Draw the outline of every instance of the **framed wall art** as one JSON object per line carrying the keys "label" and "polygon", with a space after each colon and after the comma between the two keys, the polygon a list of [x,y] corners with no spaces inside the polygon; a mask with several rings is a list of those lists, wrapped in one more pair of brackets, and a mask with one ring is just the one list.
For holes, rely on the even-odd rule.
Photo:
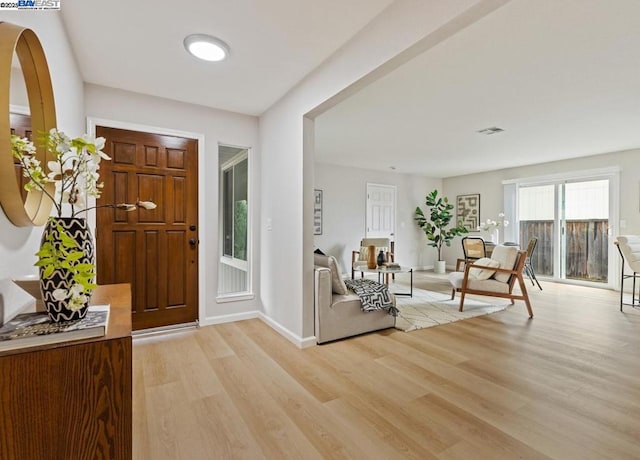
{"label": "framed wall art", "polygon": [[314,235],[322,235],[323,225],[323,191],[315,188],[314,193],[314,200],[313,217],[313,221]]}
{"label": "framed wall art", "polygon": [[462,225],[470,231],[478,231],[477,228],[480,222],[480,194],[469,194],[467,195],[458,195],[456,202],[456,223],[462,223]]}

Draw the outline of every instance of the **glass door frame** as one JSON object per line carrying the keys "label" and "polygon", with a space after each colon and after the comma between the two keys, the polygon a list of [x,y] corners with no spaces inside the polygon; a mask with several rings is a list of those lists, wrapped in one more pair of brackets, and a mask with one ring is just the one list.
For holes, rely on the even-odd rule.
{"label": "glass door frame", "polygon": [[[531,186],[554,185],[554,236],[553,277],[539,275],[538,278],[563,283],[616,289],[620,281],[620,262],[616,248],[613,244],[614,236],[618,234],[620,183],[620,167],[614,167],[590,170],[571,171],[549,175],[524,178],[503,181],[506,212],[514,223],[513,229],[519,229],[520,224],[518,208],[518,188],[525,186]],[[563,203],[564,197],[559,191],[561,185],[568,183],[609,179],[609,193],[608,264],[608,271],[607,282],[598,282],[570,279],[565,278],[566,272],[566,243],[566,223],[564,215],[560,216],[560,210],[564,213]],[[520,242],[521,247],[527,242]]]}

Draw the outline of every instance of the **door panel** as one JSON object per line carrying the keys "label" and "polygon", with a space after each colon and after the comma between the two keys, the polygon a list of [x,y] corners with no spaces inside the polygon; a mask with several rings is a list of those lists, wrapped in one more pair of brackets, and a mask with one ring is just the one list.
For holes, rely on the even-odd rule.
{"label": "door panel", "polygon": [[566,279],[582,280],[591,282],[608,283],[609,214],[609,191],[610,185],[608,179],[568,182],[560,187],[563,191],[564,223],[563,243],[564,251],[562,263],[562,273]]}
{"label": "door panel", "polygon": [[[102,162],[100,172],[105,185],[98,205],[114,203],[134,203],[138,200],[155,202],[157,207],[152,210],[139,208],[132,212],[103,208],[97,210],[97,276],[99,284],[131,282],[133,295],[132,311],[134,330],[196,321],[197,317],[198,270],[197,223],[197,140],[169,136],[136,132],[111,128],[97,127],[97,135],[106,138],[105,153],[112,157],[112,161]],[[193,225],[196,230],[189,229]]]}
{"label": "door panel", "polygon": [[371,184],[367,184],[367,226],[366,237],[371,238],[376,238],[380,237],[393,239],[395,228],[395,199],[396,190],[395,186]]}

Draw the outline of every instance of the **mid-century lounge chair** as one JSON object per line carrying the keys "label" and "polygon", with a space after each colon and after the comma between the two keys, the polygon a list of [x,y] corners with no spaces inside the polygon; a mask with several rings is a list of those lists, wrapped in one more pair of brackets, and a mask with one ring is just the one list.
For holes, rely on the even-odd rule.
{"label": "mid-century lounge chair", "polygon": [[[526,305],[530,319],[534,316],[522,274],[528,253],[513,246],[504,246],[498,245],[494,250],[491,258],[481,258],[474,262],[465,264],[464,272],[452,272],[449,276],[449,280],[452,286],[452,300],[456,292],[460,292],[460,302],[459,311],[463,311],[465,296],[471,294],[505,298],[510,298],[512,305],[515,300],[523,300]],[[512,292],[517,280],[521,293]]]}

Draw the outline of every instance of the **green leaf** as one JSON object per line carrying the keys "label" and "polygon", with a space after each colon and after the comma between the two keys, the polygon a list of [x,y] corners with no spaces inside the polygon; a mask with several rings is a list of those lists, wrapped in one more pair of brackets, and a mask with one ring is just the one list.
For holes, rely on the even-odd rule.
{"label": "green leaf", "polygon": [[54,259],[50,257],[46,257],[48,258],[41,258],[33,265],[39,267],[52,264],[55,262],[55,259]]}
{"label": "green leaf", "polygon": [[83,287],[83,289],[87,292],[91,291],[97,287],[97,285],[92,282],[92,278],[90,277],[80,276],[78,275],[73,277],[74,281]]}
{"label": "green leaf", "polygon": [[78,247],[78,245],[76,241],[65,231],[61,224],[58,224],[57,228],[58,230],[60,241],[63,246],[69,248]]}
{"label": "green leaf", "polygon": [[67,261],[71,262],[76,261],[84,257],[85,256],[84,252],[80,251],[73,251],[75,252],[71,252],[66,256]]}
{"label": "green leaf", "polygon": [[42,247],[35,255],[39,257],[43,257],[50,256],[52,253],[51,248],[45,245],[42,246]]}
{"label": "green leaf", "polygon": [[95,267],[94,264],[86,263],[81,263],[79,264],[75,264],[74,268],[78,271],[93,271],[94,267]]}
{"label": "green leaf", "polygon": [[75,248],[79,247],[76,241],[69,236],[65,233],[64,235],[60,235],[60,242],[63,248]]}
{"label": "green leaf", "polygon": [[43,272],[43,274],[42,276],[46,279],[52,276],[53,273],[55,269],[53,266],[54,265],[49,265],[47,266],[46,266]]}

